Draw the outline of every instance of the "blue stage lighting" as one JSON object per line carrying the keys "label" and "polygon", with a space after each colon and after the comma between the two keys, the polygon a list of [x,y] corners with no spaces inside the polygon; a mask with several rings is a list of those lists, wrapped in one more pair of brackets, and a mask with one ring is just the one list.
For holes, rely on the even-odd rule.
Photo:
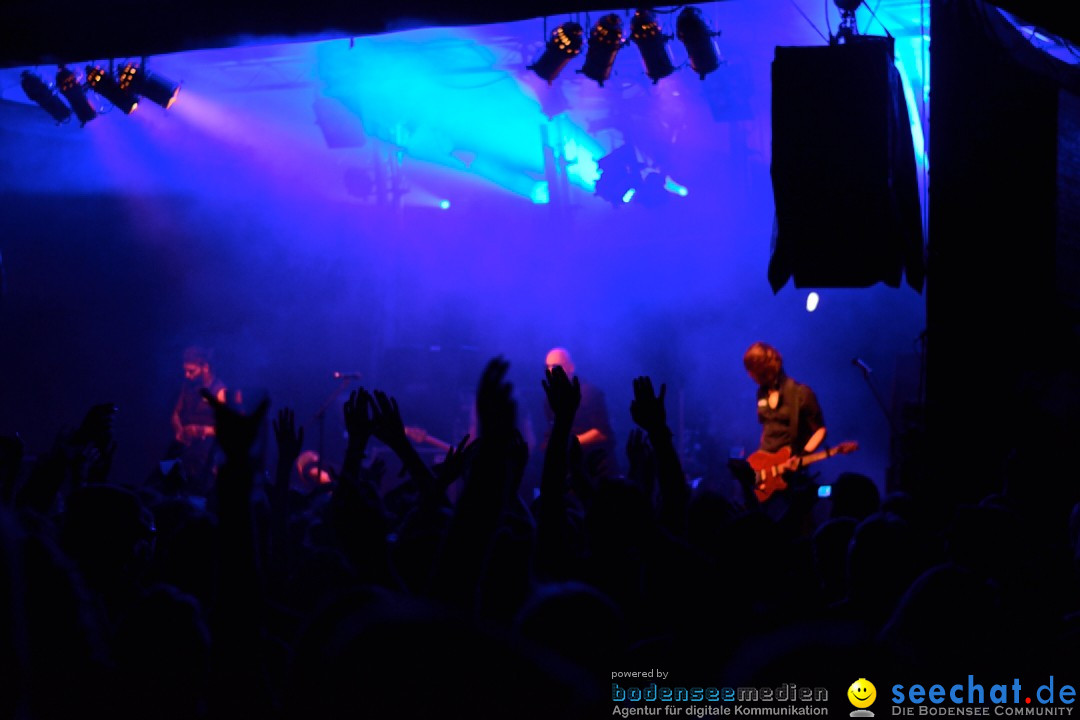
{"label": "blue stage lighting", "polygon": [[594,193],[616,207],[629,202],[635,195],[642,180],[641,171],[641,163],[638,159],[636,151],[632,145],[624,144],[597,161],[600,175],[595,185]]}

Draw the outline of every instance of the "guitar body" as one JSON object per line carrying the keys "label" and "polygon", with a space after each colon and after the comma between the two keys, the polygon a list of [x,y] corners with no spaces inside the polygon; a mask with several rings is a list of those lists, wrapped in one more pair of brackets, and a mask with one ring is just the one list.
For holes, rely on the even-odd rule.
{"label": "guitar body", "polygon": [[792,457],[791,448],[785,447],[776,452],[756,451],[747,457],[747,462],[755,472],[754,492],[759,502],[766,502],[775,492],[785,490],[788,486],[783,476]]}
{"label": "guitar body", "polygon": [[789,447],[785,447],[776,452],[756,451],[747,458],[747,462],[755,473],[754,492],[759,502],[766,502],[775,492],[785,490],[788,486],[784,477],[784,473],[836,455],[854,452],[858,447],[857,442],[845,441],[832,448],[816,452],[796,458]]}

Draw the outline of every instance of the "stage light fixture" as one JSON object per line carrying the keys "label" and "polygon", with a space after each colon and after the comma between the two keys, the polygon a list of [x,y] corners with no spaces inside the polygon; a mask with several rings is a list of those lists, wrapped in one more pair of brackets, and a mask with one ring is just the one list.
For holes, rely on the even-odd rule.
{"label": "stage light fixture", "polygon": [[583,68],[579,71],[587,77],[595,81],[602,87],[604,83],[610,76],[617,53],[625,43],[621,19],[617,14],[611,13],[600,18],[590,31],[587,50]]}
{"label": "stage light fixture", "polygon": [[649,9],[637,9],[632,19],[632,39],[638,47],[641,54],[647,76],[656,84],[659,79],[671,75],[675,69],[672,57],[667,43],[672,37],[663,33],[654,14]]}
{"label": "stage light fixture", "polygon": [[583,41],[583,30],[580,24],[572,21],[568,21],[556,27],[547,43],[545,50],[539,59],[527,68],[533,71],[550,85],[570,60],[580,54]]}
{"label": "stage light fixture", "polygon": [[59,125],[69,119],[72,113],[52,88],[47,85],[40,76],[24,70],[21,74],[21,85],[26,95],[50,115]]}
{"label": "stage light fixture", "polygon": [[638,191],[635,197],[635,201],[649,207],[659,207],[670,201],[674,193],[668,191],[666,185],[666,176],[661,172],[654,169],[644,173],[642,180],[638,185]]}
{"label": "stage light fixture", "polygon": [[720,62],[720,55],[714,38],[721,33],[712,31],[706,23],[699,8],[692,6],[687,6],[679,14],[676,24],[676,36],[685,46],[691,67],[703,80],[708,73],[718,70]]}
{"label": "stage light fixture", "polygon": [[173,82],[159,75],[151,73],[134,63],[128,62],[120,71],[118,75],[118,84],[120,88],[136,94],[145,97],[163,108],[168,109],[175,101],[178,95],[180,87],[178,83]]}
{"label": "stage light fixture", "polygon": [[636,151],[632,145],[626,143],[597,161],[600,176],[595,185],[594,193],[616,207],[630,202],[636,194],[641,182],[641,163],[638,159]]}
{"label": "stage light fixture", "polygon": [[138,103],[135,94],[129,90],[121,88],[115,77],[98,66],[87,65],[86,70],[86,79],[87,85],[117,108],[126,114],[131,114],[137,107]]}
{"label": "stage light fixture", "polygon": [[82,126],[94,119],[98,114],[86,97],[83,88],[74,72],[65,67],[60,67],[57,73],[55,83],[57,87],[67,100],[68,104],[80,122]]}
{"label": "stage light fixture", "polygon": [[841,22],[836,35],[830,37],[830,44],[834,45],[850,41],[858,36],[858,32],[856,16],[856,11],[862,4],[862,0],[834,0],[834,3],[841,13]]}

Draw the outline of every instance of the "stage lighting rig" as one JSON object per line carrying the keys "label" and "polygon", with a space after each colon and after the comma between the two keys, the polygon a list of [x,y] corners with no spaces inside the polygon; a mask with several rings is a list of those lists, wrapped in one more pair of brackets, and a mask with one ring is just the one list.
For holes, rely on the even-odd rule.
{"label": "stage lighting rig", "polygon": [[131,62],[127,63],[120,71],[118,75],[118,84],[121,89],[145,97],[163,108],[168,109],[175,102],[180,88],[179,84],[145,70],[145,59],[141,66]]}
{"label": "stage lighting rig", "polygon": [[56,93],[54,89],[48,86],[41,77],[28,71],[22,71],[21,76],[21,85],[26,95],[44,110],[59,124],[70,119],[72,112]]}
{"label": "stage lighting rig", "polygon": [[656,84],[659,79],[671,75],[675,69],[672,57],[667,43],[672,37],[663,33],[654,14],[649,9],[637,9],[632,19],[632,40],[639,48],[647,76]]}
{"label": "stage lighting rig", "polygon": [[544,52],[538,60],[527,68],[533,71],[550,85],[568,63],[581,52],[581,48],[583,41],[583,30],[580,24],[572,21],[568,21],[561,24],[553,30]]}
{"label": "stage lighting rig", "polygon": [[590,32],[584,65],[580,72],[590,79],[595,80],[602,88],[605,81],[610,77],[617,53],[626,42],[623,36],[622,22],[617,14],[612,13],[602,16],[593,27]]}
{"label": "stage lighting rig", "polygon": [[87,65],[86,70],[86,80],[88,86],[112,104],[126,114],[131,114],[137,107],[138,103],[136,95],[128,89],[122,88],[116,78],[99,66]]}
{"label": "stage lighting rig", "polygon": [[858,34],[856,19],[856,11],[862,3],[862,0],[834,0],[834,3],[840,11],[841,15],[841,22],[836,35],[830,37],[830,44],[834,45],[849,41]]}
{"label": "stage lighting rig", "polygon": [[83,127],[97,116],[97,112],[86,97],[83,88],[74,72],[62,65],[58,70],[55,81],[56,86],[67,100],[68,104],[80,122]]}
{"label": "stage lighting rig", "polygon": [[642,164],[638,159],[636,149],[632,145],[624,144],[597,161],[600,176],[595,185],[594,193],[616,207],[630,202],[637,192],[642,180]]}
{"label": "stage lighting rig", "polygon": [[717,70],[720,64],[720,54],[714,39],[721,34],[717,31],[712,31],[706,23],[699,8],[692,6],[687,6],[679,14],[676,24],[676,36],[685,46],[691,67],[703,80],[708,73]]}

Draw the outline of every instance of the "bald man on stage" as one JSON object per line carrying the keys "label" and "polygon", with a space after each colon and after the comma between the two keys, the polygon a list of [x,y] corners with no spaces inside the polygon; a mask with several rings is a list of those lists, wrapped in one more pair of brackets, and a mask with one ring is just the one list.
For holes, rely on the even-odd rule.
{"label": "bald man on stage", "polygon": [[[617,474],[618,462],[617,449],[614,432],[610,423],[605,397],[602,391],[578,376],[582,397],[572,428],[587,458],[594,450],[603,450],[606,455],[606,463],[611,474]],[[575,365],[568,350],[562,347],[555,347],[548,351],[545,360],[547,370],[559,365],[571,379],[575,376]],[[552,411],[545,401],[545,411],[549,427],[554,418]]]}

